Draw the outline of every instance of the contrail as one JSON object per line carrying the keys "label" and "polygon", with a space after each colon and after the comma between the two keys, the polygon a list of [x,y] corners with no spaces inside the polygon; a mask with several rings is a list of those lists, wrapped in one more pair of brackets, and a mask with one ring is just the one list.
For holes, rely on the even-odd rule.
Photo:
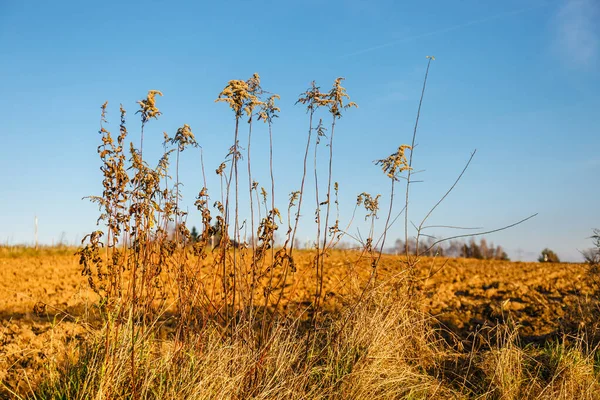
{"label": "contrail", "polygon": [[489,21],[519,14],[548,5],[546,1],[545,3],[539,4],[535,6],[525,8],[512,11],[500,13],[495,15],[480,19],[471,21],[446,28],[408,37],[368,48],[344,55],[343,57],[349,57],[359,55],[384,48],[390,47],[399,44],[426,37],[449,32],[464,28],[469,26],[481,24]]}

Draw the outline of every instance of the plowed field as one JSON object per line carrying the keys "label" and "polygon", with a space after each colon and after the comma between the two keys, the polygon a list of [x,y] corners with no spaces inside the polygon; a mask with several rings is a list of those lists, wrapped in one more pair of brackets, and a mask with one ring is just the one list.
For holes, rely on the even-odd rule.
{"label": "plowed field", "polygon": [[[500,323],[512,323],[518,325],[523,342],[542,342],[552,337],[584,331],[592,335],[598,332],[600,288],[599,274],[590,271],[588,266],[575,264],[550,264],[468,260],[462,259],[439,260],[424,259],[419,266],[420,281],[419,290],[423,298],[423,309],[437,318],[441,326],[465,339],[480,327]],[[84,322],[93,320],[95,295],[88,287],[72,250],[61,252],[46,252],[42,254],[5,252],[0,255],[0,382],[23,393],[43,376],[49,360],[65,357],[72,345],[83,338],[87,328]],[[371,272],[368,260],[356,263],[357,253],[337,251],[327,258],[324,291],[327,295],[326,308],[337,308],[356,283],[365,282]],[[290,306],[300,306],[309,301],[314,281],[310,265],[311,253],[298,253],[298,269],[289,288],[287,301]],[[377,274],[380,281],[401,281],[405,275],[403,259],[399,256],[384,256]]]}

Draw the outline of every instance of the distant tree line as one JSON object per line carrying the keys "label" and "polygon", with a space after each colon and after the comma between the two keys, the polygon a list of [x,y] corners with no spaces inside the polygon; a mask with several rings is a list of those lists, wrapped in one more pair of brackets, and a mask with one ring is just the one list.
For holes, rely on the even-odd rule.
{"label": "distant tree line", "polygon": [[[419,254],[429,256],[459,257],[464,258],[504,260],[508,261],[510,260],[507,254],[501,246],[496,246],[492,243],[488,244],[487,240],[483,237],[478,243],[472,238],[467,242],[459,240],[451,240],[433,245],[438,240],[432,237],[422,238],[419,242]],[[395,243],[392,252],[396,254],[406,254],[406,244],[403,240],[399,239]],[[417,244],[415,238],[408,239],[408,253],[415,255]]]}
{"label": "distant tree line", "polygon": [[545,248],[541,253],[539,257],[538,258],[538,262],[559,263],[560,263],[560,260],[557,254],[553,251],[547,248]]}
{"label": "distant tree line", "polygon": [[[438,256],[459,258],[470,258],[486,260],[510,260],[507,254],[501,246],[496,246],[492,243],[488,244],[487,240],[484,237],[477,242],[473,238],[467,242],[459,240],[452,240],[433,245],[438,240],[431,237],[421,238],[419,245],[419,254],[427,256]],[[396,254],[405,254],[406,250],[406,246],[403,240],[399,239],[394,242],[394,247],[387,251]],[[416,254],[416,239],[410,238],[408,242],[408,250],[410,254]],[[219,226],[215,225],[215,232],[219,232],[211,238],[211,245],[216,246],[220,240],[220,233]],[[200,235],[195,226],[190,230],[190,238],[192,243],[197,241]],[[351,249],[355,247],[347,243],[341,243],[335,248],[344,249]]]}

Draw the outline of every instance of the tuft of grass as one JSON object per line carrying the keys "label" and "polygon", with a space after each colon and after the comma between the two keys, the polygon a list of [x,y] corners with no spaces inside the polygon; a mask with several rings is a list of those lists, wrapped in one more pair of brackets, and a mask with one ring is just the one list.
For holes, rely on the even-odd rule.
{"label": "tuft of grass", "polygon": [[[219,398],[292,399],[319,399],[460,398],[460,394],[436,377],[437,360],[444,352],[424,314],[409,307],[406,302],[383,290],[373,290],[352,313],[346,310],[330,320],[326,327],[312,334],[310,340],[306,340],[309,333],[298,320],[281,320],[274,325],[266,338],[260,337],[260,330],[249,329],[240,322],[233,337],[225,336],[221,327],[214,323],[207,324],[201,334],[184,343],[160,338],[160,325],[154,325],[135,349],[137,397],[148,399],[215,399]],[[40,399],[133,398],[132,379],[129,371],[131,339],[126,326],[115,340],[115,347],[106,351],[103,331],[90,339],[77,360],[72,359],[57,368],[32,397]]]}

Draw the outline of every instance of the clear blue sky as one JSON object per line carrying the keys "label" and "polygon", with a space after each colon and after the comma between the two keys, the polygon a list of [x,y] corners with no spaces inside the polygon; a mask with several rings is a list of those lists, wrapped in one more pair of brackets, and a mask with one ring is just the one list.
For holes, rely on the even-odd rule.
{"label": "clear blue sky", "polygon": [[[281,118],[274,123],[278,206],[284,210],[289,192],[298,188],[308,120],[302,107],[293,104],[313,79],[326,90],[337,76],[346,77],[345,88],[360,108],[351,110],[337,124],[333,178],[340,183],[342,223],[348,220],[359,192],[389,194],[389,182],[372,162],[391,154],[399,144],[410,142],[427,55],[435,55],[424,102],[414,164],[424,182],[414,186],[410,218],[417,223],[453,181],[474,148],[478,154],[455,191],[433,216],[430,223],[494,228],[509,224],[536,212],[540,215],[520,226],[488,237],[488,241],[503,245],[514,259],[534,259],[545,246],[554,249],[564,260],[580,260],[578,249],[589,247],[592,228],[600,227],[600,43],[600,4],[595,0],[510,0],[499,2],[482,0],[411,2],[351,0],[341,1],[116,2],[48,1],[4,1],[0,1],[0,180],[0,241],[13,243],[32,243],[34,215],[38,215],[40,241],[47,244],[64,237],[70,244],[95,227],[97,208],[81,197],[101,192],[97,147],[100,104],[109,100],[109,130],[118,131],[118,106],[121,102],[129,112],[130,139],[139,142],[139,125],[135,103],[151,88],[165,93],[157,102],[164,116],[148,125],[144,155],[157,158],[163,130],[172,134],[184,123],[190,124],[204,150],[211,192],[216,198],[219,184],[213,172],[232,143],[233,121],[230,109],[213,101],[229,79],[246,79],[258,71],[265,89],[281,94]],[[182,157],[182,178],[190,225],[198,225],[200,219],[190,206],[201,185],[199,154],[189,149]],[[268,188],[266,130],[262,126],[254,132],[255,179]],[[300,237],[311,237],[314,201],[310,190]],[[403,232],[399,223],[390,232],[391,242]]]}

